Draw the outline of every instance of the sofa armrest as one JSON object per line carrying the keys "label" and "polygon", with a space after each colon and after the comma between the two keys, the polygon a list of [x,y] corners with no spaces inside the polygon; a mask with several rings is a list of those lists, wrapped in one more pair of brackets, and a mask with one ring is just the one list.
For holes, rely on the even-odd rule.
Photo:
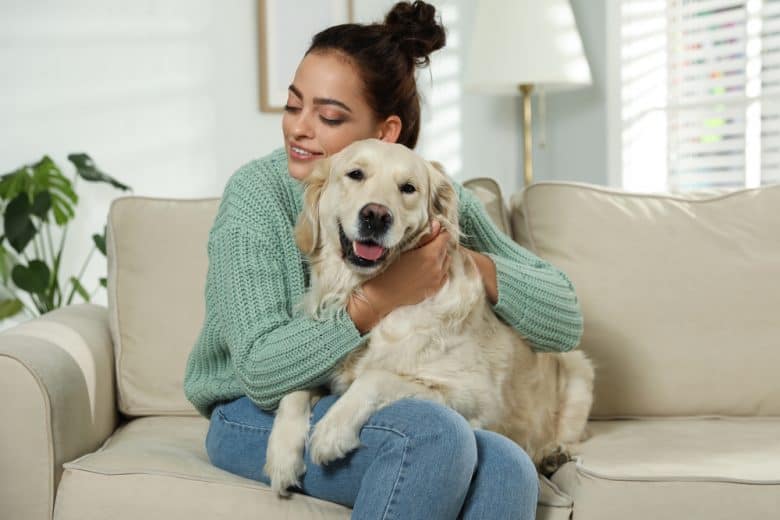
{"label": "sofa armrest", "polygon": [[0,483],[0,501],[3,518],[51,519],[55,494],[62,472],[62,464],[97,449],[116,428],[118,416],[115,401],[114,357],[107,308],[95,305],[84,304],[64,307],[6,330],[0,333]]}

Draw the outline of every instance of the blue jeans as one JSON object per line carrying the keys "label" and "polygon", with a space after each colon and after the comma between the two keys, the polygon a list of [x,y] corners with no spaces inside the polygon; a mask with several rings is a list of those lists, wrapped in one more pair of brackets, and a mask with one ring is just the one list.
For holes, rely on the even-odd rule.
{"label": "blue jeans", "polygon": [[[301,478],[302,493],[353,508],[352,519],[478,519],[482,520],[521,519],[531,520],[535,518],[539,488],[539,482],[536,469],[526,452],[511,440],[494,432],[473,429],[461,415],[442,405],[423,400],[405,399],[386,406],[372,416],[360,431],[361,447],[340,460],[321,467],[312,463],[307,451],[305,455],[306,472]],[[266,448],[275,415],[260,409],[246,397],[214,407],[206,442],[206,449],[212,464],[229,472],[268,484],[269,480],[262,470],[266,457]],[[335,401],[336,396],[326,396],[314,406],[311,421],[315,425]]]}

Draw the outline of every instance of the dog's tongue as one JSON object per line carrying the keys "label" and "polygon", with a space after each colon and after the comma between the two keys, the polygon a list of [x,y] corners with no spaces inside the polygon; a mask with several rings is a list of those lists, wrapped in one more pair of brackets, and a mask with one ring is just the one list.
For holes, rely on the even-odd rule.
{"label": "dog's tongue", "polygon": [[353,244],[354,251],[356,255],[362,258],[370,261],[374,261],[381,257],[385,250],[382,246],[376,245],[372,245],[359,242],[355,241]]}

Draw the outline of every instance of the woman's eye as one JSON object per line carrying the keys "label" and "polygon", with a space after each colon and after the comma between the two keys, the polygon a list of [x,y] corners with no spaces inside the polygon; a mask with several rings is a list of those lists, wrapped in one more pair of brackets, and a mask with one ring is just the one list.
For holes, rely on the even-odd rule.
{"label": "woman's eye", "polygon": [[363,171],[359,169],[355,169],[348,172],[346,175],[350,178],[358,181],[363,179],[364,177]]}
{"label": "woman's eye", "polygon": [[332,126],[336,126],[340,125],[343,121],[344,120],[336,119],[331,119],[321,116],[320,118],[322,122],[328,125]]}
{"label": "woman's eye", "polygon": [[287,104],[284,106],[284,110],[287,112],[296,112],[300,110],[300,107],[297,107]]}
{"label": "woman's eye", "polygon": [[406,183],[402,185],[399,188],[402,193],[412,193],[416,192],[416,189],[414,185],[410,183]]}

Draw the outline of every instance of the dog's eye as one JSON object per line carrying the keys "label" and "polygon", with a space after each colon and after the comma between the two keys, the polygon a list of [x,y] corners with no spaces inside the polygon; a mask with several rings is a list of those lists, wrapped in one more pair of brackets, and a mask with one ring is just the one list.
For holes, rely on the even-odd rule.
{"label": "dog's eye", "polygon": [[358,181],[363,179],[364,177],[364,173],[359,169],[349,171],[346,175],[346,176],[354,180]]}
{"label": "dog's eye", "polygon": [[412,193],[416,192],[416,189],[414,185],[410,183],[406,183],[402,185],[399,188],[402,193]]}

